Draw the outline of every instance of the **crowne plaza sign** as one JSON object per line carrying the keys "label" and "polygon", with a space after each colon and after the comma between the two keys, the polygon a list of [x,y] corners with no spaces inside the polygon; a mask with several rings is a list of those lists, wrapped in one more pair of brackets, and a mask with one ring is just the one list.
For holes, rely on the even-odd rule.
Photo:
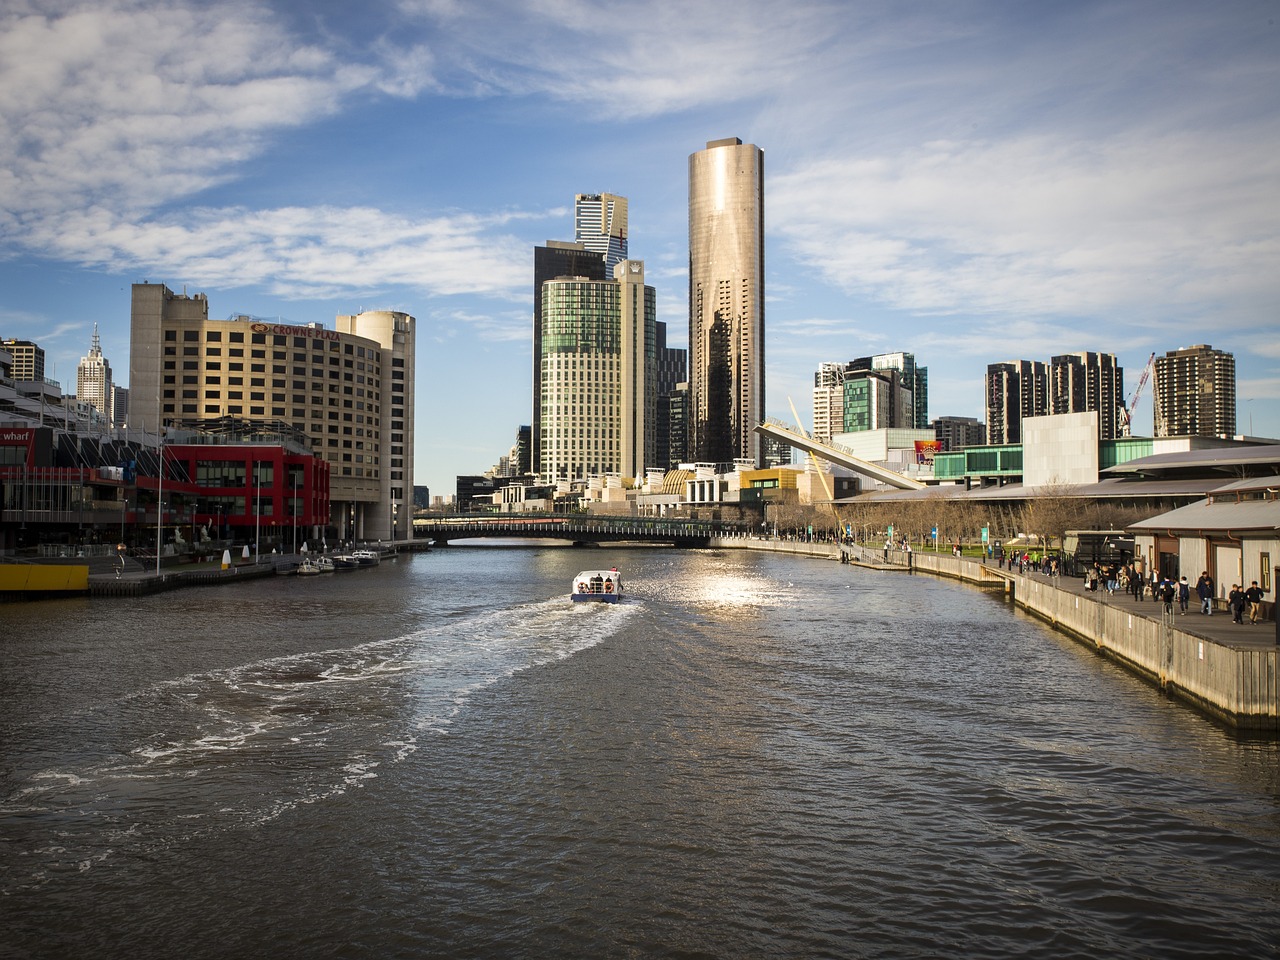
{"label": "crowne plaza sign", "polygon": [[269,324],[257,322],[251,325],[251,330],[255,333],[268,333],[276,335],[293,336],[305,336],[315,339],[330,341],[337,341],[341,338],[338,332],[317,327],[308,326]]}

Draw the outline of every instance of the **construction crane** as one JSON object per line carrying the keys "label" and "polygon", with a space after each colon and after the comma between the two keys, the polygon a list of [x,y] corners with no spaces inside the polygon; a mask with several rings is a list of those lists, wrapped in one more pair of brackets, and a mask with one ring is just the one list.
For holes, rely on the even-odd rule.
{"label": "construction crane", "polygon": [[1131,436],[1131,420],[1133,411],[1139,401],[1142,392],[1153,370],[1156,353],[1152,352],[1143,370],[1136,387],[1131,397],[1127,408],[1122,407],[1120,413],[1120,431],[1123,436]]}

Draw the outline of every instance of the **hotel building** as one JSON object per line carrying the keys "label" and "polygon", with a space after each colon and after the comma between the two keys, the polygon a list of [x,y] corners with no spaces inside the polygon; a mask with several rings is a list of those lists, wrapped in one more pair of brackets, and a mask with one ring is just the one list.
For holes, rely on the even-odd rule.
{"label": "hotel building", "polygon": [[689,267],[690,451],[694,461],[721,464],[744,458],[762,465],[760,437],[753,429],[764,419],[765,364],[765,302],[763,152],[757,147],[732,138],[707,142],[706,148],[689,156]]}
{"label": "hotel building", "polygon": [[227,320],[210,320],[206,295],[176,294],[161,283],[133,285],[130,365],[131,425],[152,430],[174,425],[199,428],[203,422],[227,419],[258,421],[304,434],[311,449],[329,463],[331,520],[341,538],[406,539],[410,536],[413,485],[414,317],[395,311],[372,311],[336,318],[334,330],[319,324],[287,325],[239,315]]}

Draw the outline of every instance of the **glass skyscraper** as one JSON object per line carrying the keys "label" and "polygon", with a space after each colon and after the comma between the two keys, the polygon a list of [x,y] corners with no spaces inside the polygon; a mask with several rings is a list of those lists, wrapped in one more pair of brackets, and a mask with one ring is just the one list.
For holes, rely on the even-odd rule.
{"label": "glass skyscraper", "polygon": [[689,316],[691,457],[698,462],[725,464],[740,458],[762,465],[760,436],[753,430],[764,418],[764,348],[765,326],[763,152],[757,147],[731,138],[713,141],[689,157]]}

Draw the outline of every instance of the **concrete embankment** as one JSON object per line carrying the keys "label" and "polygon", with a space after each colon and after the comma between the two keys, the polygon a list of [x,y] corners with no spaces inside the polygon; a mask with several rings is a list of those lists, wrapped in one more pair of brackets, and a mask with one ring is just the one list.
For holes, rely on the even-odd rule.
{"label": "concrete embankment", "polygon": [[[1125,600],[1122,595],[1082,594],[1078,580],[1054,581],[1039,576],[1023,575],[969,559],[940,554],[891,551],[886,564],[881,551],[854,548],[850,559],[859,566],[934,574],[1006,592],[1017,605],[1110,659],[1237,730],[1280,731],[1275,624],[1267,623],[1254,628],[1230,624],[1229,616],[1165,616],[1161,604]],[[834,544],[743,539],[718,540],[714,545],[726,549],[753,549],[839,559],[842,548]]]}

